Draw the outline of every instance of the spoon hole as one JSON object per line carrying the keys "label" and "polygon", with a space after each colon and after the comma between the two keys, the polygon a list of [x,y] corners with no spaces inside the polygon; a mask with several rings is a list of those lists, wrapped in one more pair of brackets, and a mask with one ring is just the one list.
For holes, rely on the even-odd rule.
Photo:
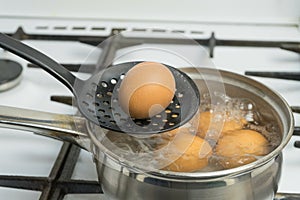
{"label": "spoon hole", "polygon": [[117,80],[113,78],[112,80],[111,78],[111,84],[115,85],[117,82]]}
{"label": "spoon hole", "polygon": [[102,84],[101,82],[102,87],[107,88],[108,86],[108,84],[107,83],[103,81]]}

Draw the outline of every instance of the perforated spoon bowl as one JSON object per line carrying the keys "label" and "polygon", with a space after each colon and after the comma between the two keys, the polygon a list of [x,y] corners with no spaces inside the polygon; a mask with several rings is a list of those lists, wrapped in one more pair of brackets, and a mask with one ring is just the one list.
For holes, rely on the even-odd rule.
{"label": "perforated spoon bowl", "polygon": [[82,80],[78,78],[65,68],[52,59],[40,52],[4,34],[0,33],[0,47],[13,53],[39,66],[61,82],[72,91],[75,97],[77,106],[83,116],[92,122],[104,128],[116,131],[134,134],[148,134],[159,133],[171,130],[177,128],[190,120],[198,110],[200,102],[200,96],[199,91],[193,80],[184,73],[170,66],[167,66],[173,74],[176,82],[176,91],[173,99],[169,106],[162,112],[148,119],[134,119],[129,116],[123,111],[118,102],[118,88],[127,71],[139,62],[129,62],[107,67],[106,69],[94,74],[87,80]]}

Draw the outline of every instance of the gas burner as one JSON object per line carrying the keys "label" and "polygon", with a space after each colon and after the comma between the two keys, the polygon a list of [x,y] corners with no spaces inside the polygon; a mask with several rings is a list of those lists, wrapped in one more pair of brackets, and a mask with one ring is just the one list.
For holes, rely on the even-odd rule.
{"label": "gas burner", "polygon": [[21,77],[23,69],[21,65],[19,63],[9,60],[2,59],[1,61],[0,59],[0,92],[2,92],[10,89],[14,87],[19,84],[22,78]]}

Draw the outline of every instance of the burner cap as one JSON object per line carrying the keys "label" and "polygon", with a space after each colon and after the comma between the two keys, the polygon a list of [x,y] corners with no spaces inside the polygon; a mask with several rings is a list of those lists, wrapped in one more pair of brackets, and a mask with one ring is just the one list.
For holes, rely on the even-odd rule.
{"label": "burner cap", "polygon": [[17,85],[21,80],[21,75],[23,70],[22,66],[18,63],[10,60],[1,59],[0,62],[0,92],[10,89]]}

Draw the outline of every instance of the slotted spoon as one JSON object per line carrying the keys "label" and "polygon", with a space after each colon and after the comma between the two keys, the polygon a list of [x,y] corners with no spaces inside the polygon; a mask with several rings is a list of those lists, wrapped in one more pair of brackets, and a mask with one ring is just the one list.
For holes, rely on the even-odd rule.
{"label": "slotted spoon", "polygon": [[94,74],[88,80],[81,80],[75,76],[69,71],[52,59],[40,52],[4,34],[0,33],[0,47],[17,55],[39,66],[57,79],[70,89],[74,95],[80,112],[86,118],[92,122],[102,127],[110,130],[135,134],[149,134],[165,132],[176,128],[182,125],[191,119],[197,111],[200,103],[200,96],[198,88],[192,80],[184,73],[172,67],[167,66],[173,74],[176,82],[176,91],[173,99],[169,106],[162,112],[148,119],[134,119],[129,116],[123,111],[118,102],[118,88],[127,71],[140,62],[131,62],[110,66],[104,70]]}

